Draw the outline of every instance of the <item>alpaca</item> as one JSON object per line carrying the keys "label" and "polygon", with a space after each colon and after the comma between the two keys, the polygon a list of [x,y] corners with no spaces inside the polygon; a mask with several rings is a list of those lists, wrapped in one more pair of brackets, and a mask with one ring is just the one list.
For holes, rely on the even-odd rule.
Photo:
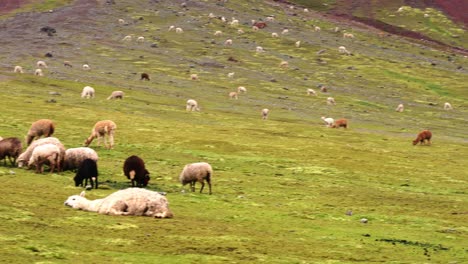
{"label": "alpaca", "polygon": [[[413,145],[417,145],[419,142],[422,146],[424,144],[431,145],[431,143],[432,133],[428,130],[423,130],[418,134],[416,139],[414,140],[413,141]],[[427,139],[427,144],[426,142]]]}
{"label": "alpaca", "polygon": [[81,99],[82,98],[90,99],[88,98],[94,98],[95,92],[94,88],[89,86],[85,86],[82,91],[81,95]]}
{"label": "alpaca", "polygon": [[28,147],[35,138],[40,138],[41,136],[48,137],[52,136],[55,130],[55,126],[52,120],[46,119],[41,119],[32,123],[32,124],[27,134],[26,139],[26,140]]}
{"label": "alpaca", "polygon": [[131,180],[132,187],[135,187],[135,181],[137,187],[145,187],[147,186],[150,179],[150,175],[149,171],[145,168],[145,164],[144,161],[139,157],[134,155],[129,157],[125,160],[123,167],[124,174],[127,178]]}
{"label": "alpaca", "polygon": [[211,183],[211,179],[213,172],[211,165],[205,162],[199,162],[197,163],[193,163],[185,165],[182,171],[179,176],[180,181],[183,186],[190,183],[191,191],[194,192],[195,190],[195,185],[197,181],[201,184],[200,193],[202,193],[204,186],[204,181],[208,182],[209,192],[210,196],[212,193]]}
{"label": "alpaca", "polygon": [[70,196],[64,203],[65,206],[69,206],[75,209],[100,213],[100,214],[115,215],[124,215],[147,216],[158,218],[172,218],[173,215],[168,206],[169,204],[166,197],[157,192],[139,188],[129,188],[117,191],[102,199],[93,200],[93,201],[86,199],[84,190],[80,195]]}
{"label": "alpaca", "polygon": [[[104,146],[109,149],[112,149],[114,144],[114,134],[117,127],[115,123],[113,121],[109,120],[101,120],[103,121],[98,121],[94,126],[92,130],[91,134],[85,141],[85,147],[88,147],[90,144],[94,139],[94,138],[98,138],[98,146],[100,145],[102,140],[104,139]],[[107,144],[106,135],[107,135],[109,143],[109,145]]]}

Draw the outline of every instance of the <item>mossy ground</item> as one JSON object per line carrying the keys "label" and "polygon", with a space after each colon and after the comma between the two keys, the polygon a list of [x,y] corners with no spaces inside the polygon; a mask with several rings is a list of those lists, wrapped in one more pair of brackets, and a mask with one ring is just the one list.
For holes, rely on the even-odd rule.
{"label": "mossy ground", "polygon": [[[132,154],[144,159],[152,176],[149,189],[167,192],[174,219],[157,220],[143,217],[114,217],[73,210],[62,205],[66,198],[83,190],[74,186],[72,172],[37,175],[31,171],[1,166],[0,175],[3,188],[0,204],[0,249],[3,261],[17,263],[153,263],[158,260],[173,263],[234,263],[253,262],[276,263],[348,263],[353,262],[434,263],[467,262],[467,176],[466,169],[468,117],[466,79],[467,60],[462,56],[424,47],[396,37],[381,38],[371,31],[355,28],[356,39],[346,40],[330,30],[340,22],[327,20],[313,12],[292,16],[288,7],[264,1],[230,1],[224,5],[201,1],[182,9],[179,1],[119,1],[114,5],[95,5],[90,1],[76,1],[74,5],[57,9],[52,13],[34,13],[27,16],[38,25],[49,25],[57,29],[57,36],[49,37],[38,32],[40,27],[29,30],[16,29],[13,25],[27,22],[24,15],[1,20],[10,31],[0,33],[6,53],[1,55],[2,119],[0,135],[23,137],[32,122],[40,118],[52,118],[57,124],[56,135],[67,148],[81,146],[96,121],[110,118],[117,123],[116,146],[110,151],[92,144],[98,152],[101,188],[87,193],[90,199],[100,198],[129,185],[122,171],[123,160]],[[213,195],[183,192],[177,179],[184,164],[205,160],[214,166]],[[345,117],[351,122],[348,130],[324,128],[320,116]],[[431,129],[434,135],[432,146],[412,146],[411,142],[421,129]],[[46,60],[49,66],[42,78],[32,76],[35,61],[51,50],[55,56]],[[237,29],[207,17],[210,12],[227,18],[236,17],[246,33],[239,35]],[[272,14],[277,18],[264,31],[252,32],[249,22]],[[316,89],[317,84],[326,84],[330,91],[311,98],[305,95],[307,87]],[[96,88],[96,99],[80,99],[80,91],[86,84]],[[186,113],[184,104],[188,98],[198,99],[201,112]],[[240,85],[249,89],[236,100],[228,100],[228,94]],[[124,90],[125,100],[109,101],[104,99],[114,90]],[[123,36],[145,36],[145,43],[123,42]],[[345,45],[354,56],[338,55],[337,46]],[[280,32],[286,26],[290,33],[277,39],[270,38],[272,32]],[[28,72],[18,76],[11,72],[18,63]],[[269,120],[260,120],[261,108],[271,109]],[[167,30],[171,24],[183,27],[183,35]],[[405,103],[406,111],[398,114],[393,109],[400,103]],[[150,73],[150,82],[138,80],[141,72]],[[326,106],[327,96],[334,96],[337,106]],[[452,102],[454,111],[443,111],[444,101]],[[232,48],[222,45],[228,37],[234,39]],[[284,70],[277,66],[286,59],[290,66]],[[257,45],[265,47],[266,53],[254,53]],[[190,73],[197,73],[200,78],[197,82],[189,79]],[[323,27],[320,33],[311,31],[315,23]],[[91,65],[90,72],[80,69],[83,62]],[[61,65],[65,59],[75,66],[70,69]],[[118,25],[117,18],[124,18],[129,25]],[[214,37],[215,30],[223,30],[223,37]],[[299,49],[293,45],[298,39],[304,44]],[[235,72],[235,78],[227,78],[228,72]],[[67,23],[60,22],[67,13]],[[231,56],[240,62],[227,61]],[[15,45],[21,40],[24,46]]]}

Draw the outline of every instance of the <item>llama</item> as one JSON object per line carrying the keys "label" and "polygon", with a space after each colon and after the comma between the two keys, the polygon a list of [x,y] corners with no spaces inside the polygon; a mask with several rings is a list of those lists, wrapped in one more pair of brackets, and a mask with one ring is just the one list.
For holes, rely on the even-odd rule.
{"label": "llama", "polygon": [[100,213],[100,214],[113,215],[124,215],[147,216],[158,218],[172,218],[173,214],[168,207],[169,204],[166,197],[157,192],[139,188],[129,188],[115,192],[104,198],[91,201],[85,198],[85,193],[84,191],[79,195],[70,196],[64,203],[65,206],[69,206],[75,209]]}
{"label": "llama", "polygon": [[94,98],[95,92],[94,88],[89,86],[85,86],[82,91],[81,95],[81,99],[82,98],[90,99],[88,98]]}
{"label": "llama", "polygon": [[15,66],[14,69],[14,73],[24,73],[23,68],[20,66]]}
{"label": "llama", "polygon": [[[114,134],[117,127],[115,123],[113,121],[109,120],[101,120],[103,121],[98,121],[94,126],[92,130],[91,134],[85,141],[85,147],[88,147],[90,144],[94,139],[94,138],[98,138],[98,144],[97,142],[98,147],[100,145],[102,140],[104,139],[104,146],[109,149],[112,149],[114,144]],[[107,144],[106,135],[107,135],[109,143],[109,145]]]}
{"label": "llama", "polygon": [[124,92],[122,91],[113,91],[109,97],[108,96],[107,100],[118,99],[123,99],[124,95]]}
{"label": "llama", "polygon": [[145,187],[147,186],[150,179],[150,175],[149,171],[145,168],[145,164],[144,161],[139,157],[134,155],[129,157],[125,160],[123,167],[124,174],[127,178],[131,180],[132,187],[135,187],[135,181],[137,187]]}
{"label": "llama", "polygon": [[262,109],[261,114],[263,120],[266,120],[268,118],[270,110],[266,108],[264,109]]}
{"label": "llama", "polygon": [[335,121],[331,127],[334,128],[338,128],[342,127],[346,128],[348,127],[347,122],[347,120],[343,118],[341,119],[339,119]]}
{"label": "llama", "polygon": [[52,136],[55,130],[55,126],[52,120],[46,119],[41,119],[32,123],[32,124],[27,134],[26,139],[26,140],[28,147],[35,138],[40,138],[41,136],[48,137]]}
{"label": "llama", "polygon": [[397,112],[403,112],[404,110],[404,105],[403,104],[399,104],[395,110]]}
{"label": "llama", "polygon": [[16,160],[19,156],[22,150],[22,144],[20,139],[15,137],[12,137],[8,138],[0,139],[0,160],[4,159],[4,164],[6,167],[7,163],[7,157],[10,162],[12,166],[14,166],[16,162]]}
{"label": "llama", "polygon": [[87,188],[88,184],[88,179],[90,180],[91,188],[92,189],[93,188],[97,189],[98,187],[98,174],[97,164],[95,160],[91,159],[85,159],[80,165],[74,178],[75,184],[76,187],[81,186],[83,186],[83,180],[85,180],[85,184],[84,187]]}
{"label": "llama", "polygon": [[46,144],[35,147],[33,151],[28,163],[29,169],[34,164],[36,168],[36,173],[43,173],[43,167],[44,163],[48,163],[50,167],[50,173],[52,173],[57,165],[58,169],[60,166],[60,151],[59,147],[54,144]]}
{"label": "llama", "polygon": [[189,99],[188,101],[187,99],[186,106],[186,111],[200,111],[200,109],[199,109],[197,101],[193,99]]}
{"label": "llama", "polygon": [[211,196],[212,192],[211,180],[213,172],[211,165],[205,162],[199,162],[197,163],[193,163],[185,165],[182,171],[179,176],[179,180],[183,186],[190,183],[191,191],[194,192],[195,190],[195,185],[197,181],[201,184],[200,193],[202,193],[204,186],[204,181],[208,182],[209,192]]}
{"label": "llama", "polygon": [[[413,145],[417,145],[419,142],[422,146],[424,144],[431,145],[431,143],[432,133],[428,130],[423,130],[418,134],[416,139],[414,140],[413,141]],[[426,142],[427,140],[427,144]]]}

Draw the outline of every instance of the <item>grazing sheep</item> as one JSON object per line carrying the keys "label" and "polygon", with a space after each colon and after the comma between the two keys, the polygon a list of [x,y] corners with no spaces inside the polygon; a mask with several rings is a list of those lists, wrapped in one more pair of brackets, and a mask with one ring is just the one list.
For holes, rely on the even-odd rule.
{"label": "grazing sheep", "polygon": [[200,193],[202,193],[204,186],[204,180],[208,183],[209,190],[209,194],[212,195],[211,179],[213,172],[211,165],[205,162],[199,162],[197,163],[193,163],[185,165],[179,177],[180,181],[183,187],[190,182],[191,191],[195,193],[195,185],[197,181],[201,184]]}
{"label": "grazing sheep", "polygon": [[95,92],[94,88],[89,86],[85,86],[82,91],[81,95],[81,99],[82,98],[90,99],[88,98],[94,98]]}
{"label": "grazing sheep", "polygon": [[208,17],[211,18],[215,18],[216,17],[213,13],[209,13]]}
{"label": "grazing sheep", "polygon": [[227,77],[228,75],[228,78],[233,78],[235,74],[234,72],[229,72],[231,73],[228,73]]}
{"label": "grazing sheep", "polygon": [[347,47],[341,46],[338,48],[339,53],[343,53],[347,55],[348,55],[352,54],[345,48]]}
{"label": "grazing sheep", "polygon": [[427,145],[431,145],[431,143],[432,133],[428,130],[423,130],[418,134],[416,139],[414,140],[413,141],[413,145],[417,145],[419,142],[421,145],[426,144],[426,139],[427,141]]}
{"label": "grazing sheep", "polygon": [[280,36],[275,32],[274,32],[270,35],[274,38],[278,38]]}
{"label": "grazing sheep", "polygon": [[328,97],[327,100],[327,104],[330,105],[336,105],[336,103],[333,97]]}
{"label": "grazing sheep", "polygon": [[236,92],[230,92],[229,95],[230,99],[236,99],[237,101],[238,97],[238,93]]}
{"label": "grazing sheep", "polygon": [[338,128],[342,127],[347,128],[347,120],[343,118],[344,119],[339,119],[335,121],[331,127],[334,128]]}
{"label": "grazing sheep", "polygon": [[265,108],[266,109],[262,109],[261,114],[263,120],[266,120],[268,117],[270,110]]}
{"label": "grazing sheep", "polygon": [[35,137],[40,138],[41,136],[48,137],[52,136],[55,130],[55,126],[52,120],[46,119],[41,119],[32,123],[32,124],[27,134],[26,139],[26,140],[28,147],[34,139]]}
{"label": "grazing sheep", "polygon": [[289,33],[289,30],[288,29],[284,29],[281,34],[283,34],[284,35]]}
{"label": "grazing sheep", "polygon": [[260,29],[256,26],[252,26],[252,30],[254,31],[258,31]]}
{"label": "grazing sheep", "polygon": [[78,168],[77,172],[74,178],[76,188],[78,186],[83,186],[83,180],[85,180],[85,184],[84,187],[87,187],[89,178],[91,185],[91,189],[93,188],[97,189],[98,187],[98,173],[97,164],[95,160],[91,159],[84,159]]}
{"label": "grazing sheep", "polygon": [[259,53],[265,52],[264,51],[263,47],[259,46],[256,47],[256,52]]}
{"label": "grazing sheep", "polygon": [[175,27],[176,26],[172,25],[168,28],[168,31],[171,31],[175,29]]}
{"label": "grazing sheep", "polygon": [[320,32],[321,30],[322,29],[318,26],[314,26],[314,31],[316,32]]}
{"label": "grazing sheep", "polygon": [[109,97],[108,96],[107,100],[116,99],[123,99],[124,96],[124,92],[122,91],[113,91]]}
{"label": "grazing sheep", "polygon": [[451,104],[447,102],[445,102],[444,105],[444,110],[453,110],[453,108]]}
{"label": "grazing sheep", "polygon": [[168,207],[169,204],[166,197],[157,192],[139,188],[128,188],[126,189],[117,191],[102,199],[97,199],[92,201],[85,198],[85,193],[84,191],[79,195],[70,196],[64,203],[65,206],[69,206],[75,209],[94,212],[101,214],[114,215],[124,215],[147,216],[158,218],[172,218],[173,214]]}
{"label": "grazing sheep", "polygon": [[296,41],[295,44],[296,47],[299,48],[300,48],[301,44],[301,41]]}
{"label": "grazing sheep", "polygon": [[198,80],[199,78],[197,74],[191,74],[190,77],[191,80]]}
{"label": "grazing sheep", "polygon": [[216,31],[215,31],[214,35],[217,36],[221,36],[222,35],[222,31],[218,30]]}
{"label": "grazing sheep", "polygon": [[231,46],[233,43],[232,39],[227,39],[224,43],[225,46]]}
{"label": "grazing sheep", "polygon": [[248,90],[244,87],[242,86],[240,86],[237,88],[237,92],[240,93],[246,93],[247,91]]}
{"label": "grazing sheep", "polygon": [[53,144],[57,146],[60,150],[60,155],[59,164],[57,164],[57,168],[60,172],[61,171],[63,162],[64,162],[65,154],[66,151],[64,145],[57,138],[53,137],[46,137],[32,142],[23,153],[21,153],[17,159],[17,164],[19,168],[20,168],[27,164],[31,157],[34,149],[39,146],[47,144]]}
{"label": "grazing sheep", "polygon": [[307,95],[308,95],[311,96],[309,95],[317,96],[316,92],[312,89],[308,88],[310,89],[307,89]]}
{"label": "grazing sheep", "polygon": [[403,104],[399,104],[395,110],[397,112],[403,112],[404,110],[404,105]]}
{"label": "grazing sheep", "polygon": [[96,163],[98,160],[98,154],[93,149],[86,147],[79,147],[75,148],[70,148],[65,151],[65,157],[63,165],[63,170],[74,170],[80,167],[84,160],[89,159],[94,160]]}
{"label": "grazing sheep", "polygon": [[430,17],[430,15],[426,13],[424,14],[424,18],[426,18]]}
{"label": "grazing sheep", "polygon": [[186,111],[200,111],[200,109],[199,109],[197,101],[192,99],[188,99],[190,100],[187,100],[186,105]]}
{"label": "grazing sheep", "polygon": [[138,37],[136,41],[139,42],[144,42],[145,40],[146,39],[142,36]]}
{"label": "grazing sheep", "polygon": [[124,41],[131,41],[132,40],[132,36],[128,35],[124,37],[123,40]]}
{"label": "grazing sheep", "polygon": [[328,127],[332,127],[334,123],[334,119],[329,117],[330,118],[322,117],[321,118],[325,123],[327,128]]}
{"label": "grazing sheep", "polygon": [[83,70],[90,70],[90,66],[87,64],[83,64],[82,67]]}
{"label": "grazing sheep", "polygon": [[281,61],[281,64],[280,62],[279,67],[284,68],[288,68],[289,64],[287,61]]}
{"label": "grazing sheep", "polygon": [[351,33],[344,33],[343,36],[343,38],[354,38],[354,35]]}
{"label": "grazing sheep", "polygon": [[36,69],[34,73],[36,77],[37,76],[44,76],[42,69]]}
{"label": "grazing sheep", "polygon": [[322,85],[320,85],[320,91],[324,93],[327,93],[328,91],[326,86]]}
{"label": "grazing sheep", "polygon": [[127,178],[131,180],[132,186],[133,187],[135,187],[135,181],[137,187],[145,187],[147,186],[150,179],[150,174],[146,168],[145,167],[144,161],[139,157],[134,155],[132,155],[125,160],[123,167],[124,174]]}
{"label": "grazing sheep", "polygon": [[333,32],[337,33],[341,30],[340,29],[339,27],[335,27],[333,30]]}
{"label": "grazing sheep", "polygon": [[145,73],[142,73],[141,76],[140,80],[145,80],[150,81],[150,79],[149,74]]}
{"label": "grazing sheep", "polygon": [[[114,134],[117,127],[115,123],[113,121],[109,120],[101,120],[103,121],[98,121],[94,126],[92,130],[91,134],[85,141],[85,147],[88,147],[90,144],[94,139],[94,138],[98,138],[98,145],[97,143],[98,147],[103,139],[104,139],[104,146],[108,148],[108,149],[112,149],[114,144]],[[106,136],[107,135],[109,141],[109,145],[107,145]]]}
{"label": "grazing sheep", "polygon": [[183,33],[183,29],[179,27],[175,29],[175,32],[179,34]]}
{"label": "grazing sheep", "polygon": [[38,68],[44,67],[42,68],[48,68],[47,64],[43,61],[37,61],[36,65],[37,65]]}
{"label": "grazing sheep", "polygon": [[125,24],[125,20],[123,19],[118,19],[118,23],[122,25]]}
{"label": "grazing sheep", "polygon": [[14,73],[24,73],[23,68],[20,66],[15,66],[14,69]]}
{"label": "grazing sheep", "polygon": [[50,173],[52,173],[57,165],[59,168],[60,160],[60,149],[54,144],[45,144],[36,147],[33,151],[28,163],[29,169],[33,164],[36,168],[36,173],[43,173],[43,167],[44,163],[48,163],[50,169]]}
{"label": "grazing sheep", "polygon": [[16,160],[19,156],[22,150],[22,145],[21,140],[15,137],[9,137],[11,138],[0,139],[0,160],[4,159],[4,164],[6,167],[6,160],[7,156],[12,166],[14,166],[16,162]]}
{"label": "grazing sheep", "polygon": [[72,68],[73,67],[70,61],[64,61],[63,63],[65,67],[69,67]]}

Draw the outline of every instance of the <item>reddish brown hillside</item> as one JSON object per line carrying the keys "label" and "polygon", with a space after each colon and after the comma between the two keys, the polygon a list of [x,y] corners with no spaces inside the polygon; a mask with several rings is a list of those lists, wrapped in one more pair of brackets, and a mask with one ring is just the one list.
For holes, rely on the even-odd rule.
{"label": "reddish brown hillside", "polygon": [[16,9],[20,7],[24,4],[31,1],[27,0],[1,0],[0,3],[0,14],[4,14],[7,13],[12,10]]}

